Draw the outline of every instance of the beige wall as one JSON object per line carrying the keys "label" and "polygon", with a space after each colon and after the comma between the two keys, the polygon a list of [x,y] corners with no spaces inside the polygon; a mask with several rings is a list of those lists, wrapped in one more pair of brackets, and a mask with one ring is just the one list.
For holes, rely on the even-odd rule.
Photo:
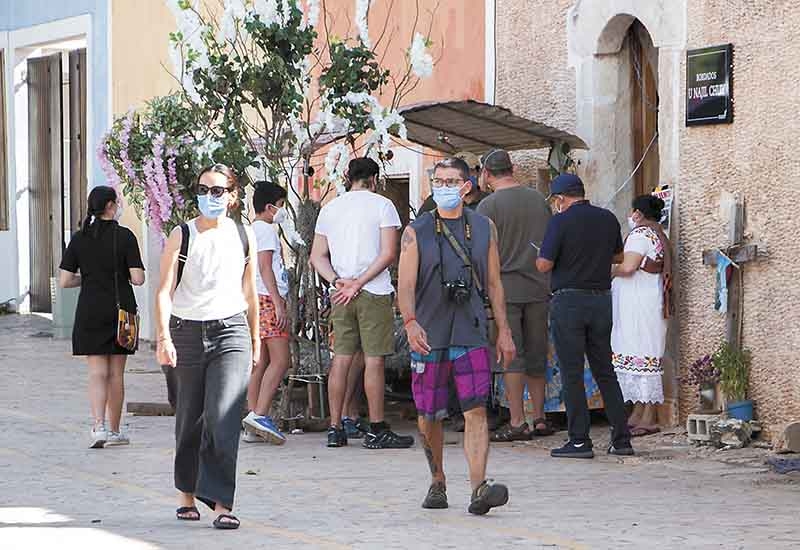
{"label": "beige wall", "polygon": [[[674,237],[679,255],[679,310],[674,351],[679,361],[678,376],[697,357],[711,352],[724,335],[724,317],[713,311],[714,269],[702,265],[701,250],[726,243],[726,221],[720,211],[727,192],[737,194],[747,202],[746,236],[769,249],[769,260],[746,268],[744,283],[744,316],[743,345],[754,353],[751,389],[758,415],[772,432],[784,422],[800,419],[800,369],[795,365],[800,347],[800,263],[796,259],[800,246],[791,237],[795,228],[792,184],[800,178],[800,165],[794,157],[795,125],[791,112],[800,102],[800,70],[794,58],[800,21],[800,6],[789,0],[761,0],[756,10],[748,0],[693,0],[685,3],[674,0],[554,0],[537,4],[534,10],[528,0],[498,0],[497,52],[498,71],[497,102],[542,122],[578,133],[593,149],[581,157],[579,172],[586,179],[595,201],[607,200],[611,181],[621,183],[617,173],[631,172],[617,143],[626,123],[624,114],[611,119],[602,113],[624,112],[613,71],[606,70],[615,47],[608,44],[615,32],[598,33],[626,23],[614,14],[634,14],[645,24],[659,50],[659,72],[661,181],[673,183],[677,193]],[[736,112],[734,124],[685,128],[685,49],[734,43]],[[695,409],[695,390],[683,387],[679,391],[681,417]],[[527,169],[541,163],[541,155],[518,155]]]}
{"label": "beige wall", "polygon": [[168,55],[169,35],[175,28],[175,22],[172,14],[162,0],[112,0],[112,88],[113,99],[112,106],[115,117],[131,109],[140,107],[144,101],[155,96],[166,94],[177,88],[177,84],[167,71],[171,66]]}
{"label": "beige wall", "polygon": [[[174,17],[162,0],[111,0],[111,53],[112,111],[114,119],[130,110],[141,107],[145,101],[153,97],[166,94],[177,87],[176,83],[164,67],[171,69],[168,53],[168,34],[175,29]],[[139,240],[140,246],[144,249],[143,228],[131,207],[124,212],[122,223],[131,228]]]}

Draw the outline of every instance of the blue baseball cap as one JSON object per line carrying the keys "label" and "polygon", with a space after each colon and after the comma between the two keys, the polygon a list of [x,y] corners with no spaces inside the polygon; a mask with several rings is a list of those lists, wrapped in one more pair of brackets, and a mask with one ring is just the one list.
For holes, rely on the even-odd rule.
{"label": "blue baseball cap", "polygon": [[574,194],[581,194],[585,193],[585,188],[583,182],[577,175],[571,174],[561,174],[554,179],[550,184],[550,194],[548,197],[548,201],[553,195]]}

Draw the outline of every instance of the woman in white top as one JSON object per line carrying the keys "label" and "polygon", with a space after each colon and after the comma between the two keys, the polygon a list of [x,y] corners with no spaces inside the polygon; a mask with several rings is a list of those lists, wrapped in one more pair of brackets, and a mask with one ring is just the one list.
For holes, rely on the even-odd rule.
{"label": "woman in white top", "polygon": [[157,299],[158,344],[157,355],[161,365],[171,365],[177,384],[176,424],[175,486],[180,491],[177,519],[199,521],[200,515],[195,505],[195,498],[209,506],[215,513],[214,527],[221,529],[237,529],[240,521],[232,515],[241,417],[250,371],[260,352],[258,329],[258,304],[254,263],[247,260],[256,256],[253,232],[225,216],[238,202],[237,179],[228,167],[218,164],[203,170],[198,178],[197,193],[200,216],[175,229],[168,239],[161,261],[161,279]]}
{"label": "woman in white top", "polygon": [[[633,437],[657,432],[657,405],[664,402],[662,360],[665,348],[667,324],[664,308],[664,284],[663,269],[665,254],[670,246],[658,225],[664,205],[662,200],[651,195],[643,195],[633,200],[633,212],[629,219],[631,231],[625,243],[623,264],[614,265],[612,286],[613,314],[612,345],[614,366],[624,398],[635,405],[629,420]],[[661,266],[654,269],[646,266]]]}

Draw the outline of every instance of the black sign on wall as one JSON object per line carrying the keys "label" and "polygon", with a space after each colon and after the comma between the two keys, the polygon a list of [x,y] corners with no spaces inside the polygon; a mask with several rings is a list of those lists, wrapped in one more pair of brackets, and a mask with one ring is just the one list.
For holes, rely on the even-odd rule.
{"label": "black sign on wall", "polygon": [[733,44],[724,45],[687,51],[686,110],[686,126],[708,124],[731,123],[733,119]]}

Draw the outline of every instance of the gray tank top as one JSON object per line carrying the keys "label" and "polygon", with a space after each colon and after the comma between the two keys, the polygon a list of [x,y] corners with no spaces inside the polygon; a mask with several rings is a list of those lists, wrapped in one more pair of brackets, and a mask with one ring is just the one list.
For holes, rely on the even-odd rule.
{"label": "gray tank top", "polygon": [[[487,347],[487,320],[483,300],[475,284],[471,283],[471,300],[459,306],[448,299],[448,290],[442,285],[442,274],[445,281],[461,279],[468,282],[472,274],[455,252],[444,235],[437,235],[434,213],[424,213],[411,224],[415,231],[419,254],[419,265],[416,290],[416,318],[427,334],[428,342],[432,349],[444,349],[450,347]],[[489,219],[466,208],[461,219],[453,220],[442,220],[467,252],[471,254],[472,262],[485,293],[487,288],[488,272],[488,254],[491,232]],[[466,240],[465,229],[467,223],[470,229],[470,239]]]}

